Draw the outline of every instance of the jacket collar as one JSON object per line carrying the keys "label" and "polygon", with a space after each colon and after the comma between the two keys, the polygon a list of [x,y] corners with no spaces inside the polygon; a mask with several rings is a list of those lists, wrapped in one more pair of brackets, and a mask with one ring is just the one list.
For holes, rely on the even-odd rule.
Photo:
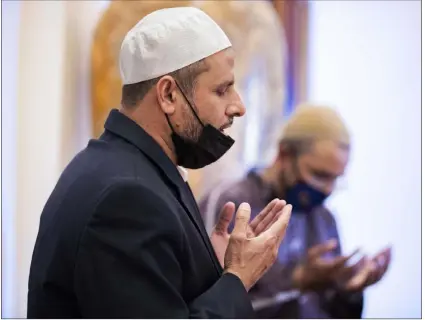
{"label": "jacket collar", "polygon": [[119,136],[134,145],[148,157],[153,163],[157,164],[160,168],[173,182],[175,184],[179,185],[184,182],[177,168],[159,145],[146,131],[135,122],[120,112],[116,109],[112,109],[105,123],[105,129]]}

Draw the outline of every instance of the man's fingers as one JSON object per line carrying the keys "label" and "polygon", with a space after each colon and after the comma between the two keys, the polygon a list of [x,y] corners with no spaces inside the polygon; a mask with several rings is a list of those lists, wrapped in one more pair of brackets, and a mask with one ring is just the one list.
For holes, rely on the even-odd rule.
{"label": "man's fingers", "polygon": [[227,233],[229,225],[233,217],[235,209],[235,204],[232,202],[227,202],[223,207],[219,215],[218,221],[215,227],[215,232],[221,234]]}
{"label": "man's fingers", "polygon": [[334,258],[332,262],[335,268],[338,268],[344,266],[347,262],[349,260],[359,252],[359,249],[355,249],[350,255],[346,256],[339,256],[335,258]]}
{"label": "man's fingers", "polygon": [[344,266],[343,269],[342,267],[338,273],[339,277],[343,279],[351,278],[352,277],[360,270],[364,267],[366,260],[366,256],[364,256],[354,264],[350,266]]}
{"label": "man's fingers", "polygon": [[380,276],[381,276],[379,267],[372,259],[371,264],[371,266],[369,274],[366,285],[364,286],[368,286],[373,284],[380,280]]}
{"label": "man's fingers", "polygon": [[389,264],[391,260],[391,249],[386,249],[374,257],[372,261],[375,263],[376,271],[373,276],[374,276],[372,280],[371,278],[371,283],[375,283],[379,281],[383,276],[386,272],[389,266]]}
{"label": "man's fingers", "polygon": [[356,273],[366,265],[364,264],[368,261],[367,260],[366,256],[363,256],[359,261],[355,263],[352,267],[355,273]]}
{"label": "man's fingers", "polygon": [[286,205],[283,209],[276,222],[275,222],[261,235],[270,236],[277,236],[278,238],[278,244],[280,244],[285,235],[288,224],[291,216],[292,206],[293,205]]}
{"label": "man's fingers", "polygon": [[267,205],[252,221],[250,224],[250,225],[253,230],[255,230],[259,224],[264,218],[268,216],[269,212],[274,208],[279,199],[275,198],[277,199],[274,199],[270,202]]}
{"label": "man's fingers", "polygon": [[385,248],[377,253],[374,257],[375,259],[378,256],[383,255],[390,256],[391,254],[392,249],[391,246],[389,246]]}
{"label": "man's fingers", "polygon": [[239,207],[237,211],[235,221],[235,225],[232,234],[244,236],[245,237],[247,233],[247,229],[249,222],[251,213],[251,209],[249,204],[244,202]]}
{"label": "man's fingers", "polygon": [[323,260],[322,259],[320,263],[323,269],[327,269],[330,271],[334,272],[343,267],[348,260],[350,258],[346,256],[339,256],[332,259],[328,260],[329,259]]}
{"label": "man's fingers", "polygon": [[376,255],[375,255],[373,259],[380,267],[384,267],[385,265],[387,268],[391,260],[391,248],[387,248],[383,250]]}
{"label": "man's fingers", "polygon": [[332,239],[322,244],[319,244],[313,247],[308,251],[308,255],[310,259],[314,259],[318,258],[322,255],[330,251],[335,249],[337,247],[337,243],[336,239]]}
{"label": "man's fingers", "polygon": [[365,287],[366,282],[369,275],[369,274],[366,267],[365,269],[362,269],[361,272],[352,277],[347,283],[346,286],[346,290],[351,291],[356,291],[360,290],[364,287]]}
{"label": "man's fingers", "polygon": [[[270,227],[274,221],[276,221],[286,203],[284,200],[277,200],[273,202],[275,203],[271,209],[266,207],[252,222],[251,225],[252,230],[254,231],[255,235],[259,235]],[[259,216],[262,215],[261,217]]]}
{"label": "man's fingers", "polygon": [[270,226],[274,224],[279,218],[281,215],[283,211],[284,210],[282,210],[284,206],[276,205],[276,207],[272,210],[278,209],[274,215],[273,213],[273,219],[269,221],[268,221],[267,225],[263,226],[263,224],[261,227],[257,228],[258,232],[257,234],[259,234],[270,228]]}
{"label": "man's fingers", "polygon": [[336,278],[341,279],[348,279],[354,276],[355,272],[355,267],[353,266],[348,266],[350,267],[345,267],[335,271],[336,277]]}
{"label": "man's fingers", "polygon": [[372,267],[371,262],[370,260],[366,260],[364,267],[360,269],[358,273],[357,273],[348,281],[346,285],[346,289],[350,291],[355,291],[360,290],[365,287],[365,286],[372,271]]}
{"label": "man's fingers", "polygon": [[387,270],[391,261],[391,249],[389,249],[386,253],[385,251],[384,257],[383,255],[384,260],[382,264],[383,268],[383,275]]}

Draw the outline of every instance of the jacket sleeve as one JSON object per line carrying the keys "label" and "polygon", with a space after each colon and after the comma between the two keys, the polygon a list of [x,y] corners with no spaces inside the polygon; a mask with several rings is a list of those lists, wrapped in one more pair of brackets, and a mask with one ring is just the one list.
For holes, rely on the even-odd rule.
{"label": "jacket sleeve", "polygon": [[[325,308],[333,318],[343,318],[350,319],[354,318],[356,319],[361,318],[363,309],[363,292],[349,293],[335,289],[329,289],[322,297],[322,302]],[[334,238],[338,240],[338,245],[335,251],[336,255],[341,255],[342,252],[340,239],[335,218],[333,216],[329,211],[327,218],[329,221],[330,238]]]}
{"label": "jacket sleeve", "polygon": [[180,259],[185,259],[184,250],[182,246],[182,230],[179,226],[179,220],[172,214],[171,210],[159,196],[147,188],[135,184],[121,183],[115,185],[105,192],[96,209],[81,238],[75,269],[75,288],[83,318],[93,318],[231,318],[250,317],[252,307],[246,292],[239,278],[230,274],[225,274],[207,290],[190,302],[185,301],[181,295],[184,285]]}

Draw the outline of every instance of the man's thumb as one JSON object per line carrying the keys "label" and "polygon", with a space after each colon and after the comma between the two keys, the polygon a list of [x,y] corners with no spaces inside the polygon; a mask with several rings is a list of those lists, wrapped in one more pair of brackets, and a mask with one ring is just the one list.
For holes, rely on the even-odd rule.
{"label": "man's thumb", "polygon": [[232,234],[238,234],[244,236],[246,236],[248,224],[249,224],[251,212],[251,209],[249,204],[244,202],[238,208],[235,219],[235,225]]}
{"label": "man's thumb", "polygon": [[230,223],[233,217],[235,209],[235,204],[232,202],[227,202],[223,207],[220,213],[218,221],[215,227],[215,232],[221,234],[226,234]]}

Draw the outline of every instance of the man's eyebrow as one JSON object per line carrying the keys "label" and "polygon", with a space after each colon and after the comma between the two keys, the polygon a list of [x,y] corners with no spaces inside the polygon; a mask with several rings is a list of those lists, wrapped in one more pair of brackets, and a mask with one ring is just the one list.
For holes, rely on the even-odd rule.
{"label": "man's eyebrow", "polygon": [[222,82],[215,86],[218,88],[228,87],[233,85],[234,83],[234,79],[230,79],[232,80],[226,80]]}

